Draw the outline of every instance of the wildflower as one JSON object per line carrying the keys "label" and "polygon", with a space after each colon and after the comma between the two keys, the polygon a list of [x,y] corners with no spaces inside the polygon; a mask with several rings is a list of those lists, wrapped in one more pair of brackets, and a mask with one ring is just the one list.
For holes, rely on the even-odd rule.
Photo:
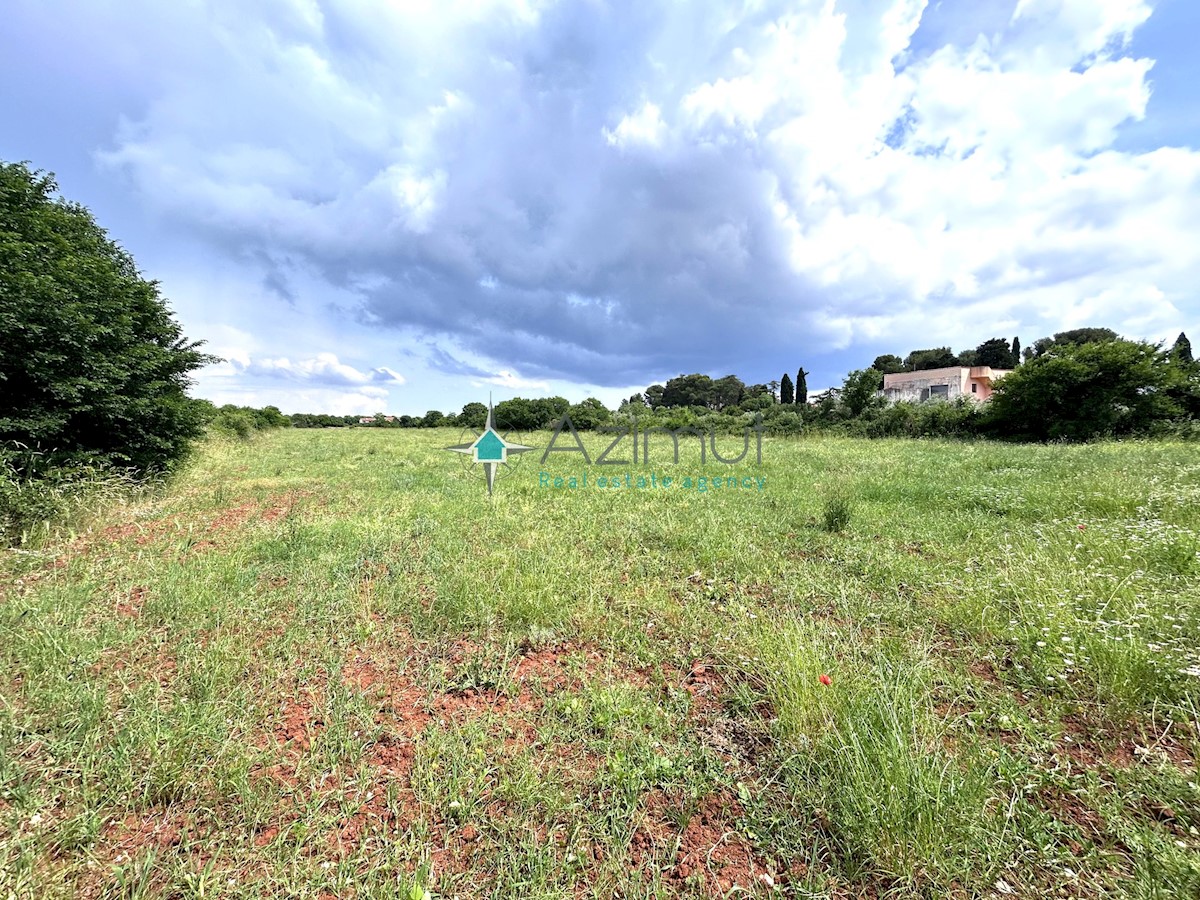
{"label": "wildflower", "polygon": [[819,676],[819,680],[823,685],[828,686],[832,684],[831,678],[826,674],[822,674]]}
{"label": "wildflower", "polygon": [[1081,531],[1085,531],[1086,529],[1086,525],[1082,523],[1081,523],[1076,527]]}

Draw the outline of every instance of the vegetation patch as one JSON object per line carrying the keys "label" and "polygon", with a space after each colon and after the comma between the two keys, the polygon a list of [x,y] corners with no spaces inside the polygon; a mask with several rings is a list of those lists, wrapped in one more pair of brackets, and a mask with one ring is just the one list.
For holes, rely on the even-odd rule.
{"label": "vegetation patch", "polygon": [[[623,495],[581,492],[563,501],[537,492],[536,473],[510,477],[492,499],[442,451],[455,432],[380,429],[266,432],[248,443],[213,440],[165,492],[104,507],[87,530],[4,555],[0,641],[0,895],[33,896],[522,896],[797,897],[1192,896],[1200,884],[1197,572],[1186,555],[1197,532],[1200,474],[1185,445],[1141,443],[1032,447],[820,438],[764,441],[764,493]],[[853,500],[853,513],[834,530],[823,524],[832,484]],[[392,475],[400,466],[434,487],[398,490]],[[328,460],[370,457],[372,467],[338,470]],[[681,474],[700,460],[663,464]]]}

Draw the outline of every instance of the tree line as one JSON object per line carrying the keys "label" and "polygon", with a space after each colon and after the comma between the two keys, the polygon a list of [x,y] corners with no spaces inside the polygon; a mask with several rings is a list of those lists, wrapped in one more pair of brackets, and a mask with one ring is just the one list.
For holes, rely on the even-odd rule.
{"label": "tree line", "polygon": [[[1141,434],[1200,438],[1200,366],[1194,360],[1189,339],[1182,331],[1171,346],[1123,338],[1110,328],[1090,327],[1057,332],[1020,351],[1019,341],[996,338],[983,343],[972,355],[956,355],[957,362],[948,363],[949,348],[914,352],[901,362],[898,357],[877,357],[871,367],[849,372],[840,390],[821,397],[810,417],[810,425],[874,437],[893,434],[974,436],[1031,441],[1064,440],[1076,441]],[[963,397],[953,402],[887,403],[880,390],[887,368],[897,360],[905,366],[894,371],[918,371],[968,363],[1011,369],[994,383],[991,400],[981,405]],[[1008,346],[1007,366],[995,366],[1003,344]]]}
{"label": "tree line", "polygon": [[[671,428],[691,427],[736,432],[760,416],[769,434],[796,434],[807,428],[868,436],[977,436],[1031,440],[1085,440],[1100,436],[1159,433],[1200,436],[1200,372],[1185,333],[1169,349],[1123,338],[1109,328],[1090,327],[1064,331],[1040,339],[1022,351],[1019,338],[990,338],[975,348],[955,354],[948,348],[916,349],[905,356],[879,355],[868,368],[851,371],[839,388],[822,391],[810,405],[806,370],[799,368],[794,381],[788,372],[775,382],[747,384],[734,374],[716,378],[700,373],[683,374],[632,395],[613,412],[594,397],[573,405],[563,397],[507,399],[495,405],[495,423],[503,432],[551,429],[566,413],[579,431],[615,424]],[[986,366],[1009,373],[995,383],[992,401],[982,405],[963,398],[955,402],[887,403],[881,391],[885,373],[922,371],[964,365]],[[417,428],[454,427],[482,429],[488,407],[473,401],[457,413],[432,410],[422,416],[374,414],[365,424],[370,427]],[[295,427],[363,427],[363,417],[295,413],[288,422]]]}

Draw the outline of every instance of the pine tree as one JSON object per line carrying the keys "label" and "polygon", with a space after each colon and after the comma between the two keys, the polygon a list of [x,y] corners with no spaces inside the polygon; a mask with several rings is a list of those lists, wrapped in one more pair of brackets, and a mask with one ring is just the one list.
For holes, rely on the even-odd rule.
{"label": "pine tree", "polygon": [[1176,341],[1172,349],[1172,354],[1178,361],[1188,363],[1193,362],[1193,355],[1191,345],[1185,333],[1181,332]]}
{"label": "pine tree", "polygon": [[781,404],[792,405],[795,400],[793,383],[788,373],[784,373],[780,382],[780,400]]}
{"label": "pine tree", "polygon": [[795,405],[807,406],[808,400],[808,392],[806,378],[807,373],[802,367],[798,372],[795,384]]}
{"label": "pine tree", "polygon": [[1012,344],[1011,355],[1012,359],[1011,363],[1011,367],[1014,368],[1020,364],[1021,358],[1021,344],[1018,336],[1014,336]]}

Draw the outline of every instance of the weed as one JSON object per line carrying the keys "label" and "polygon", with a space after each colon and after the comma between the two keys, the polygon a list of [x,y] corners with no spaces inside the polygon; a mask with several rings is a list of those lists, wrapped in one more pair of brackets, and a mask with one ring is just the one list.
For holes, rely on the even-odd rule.
{"label": "weed", "polygon": [[823,500],[822,515],[822,525],[825,530],[832,533],[840,532],[846,529],[850,522],[853,510],[853,501],[851,495],[843,488],[836,488],[826,493]]}

